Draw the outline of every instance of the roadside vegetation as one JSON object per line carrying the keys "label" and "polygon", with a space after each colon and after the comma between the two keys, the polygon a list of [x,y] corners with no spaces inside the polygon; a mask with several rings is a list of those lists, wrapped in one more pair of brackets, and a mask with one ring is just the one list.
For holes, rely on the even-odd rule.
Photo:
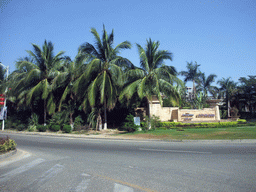
{"label": "roadside vegetation", "polygon": [[[104,129],[118,129],[124,131],[137,133],[140,128],[146,133],[150,127],[154,131],[166,131],[162,129],[173,129],[204,128],[222,128],[244,126],[251,126],[249,122],[242,122],[186,124],[171,122],[161,122],[148,111],[148,115],[144,117],[140,127],[132,122],[137,107],[146,108],[155,95],[163,107],[179,107],[184,109],[205,108],[209,107],[205,100],[210,99],[222,99],[223,103],[220,107],[220,114],[222,119],[238,118],[249,119],[255,119],[256,93],[256,76],[241,77],[237,83],[230,78],[222,78],[218,80],[215,74],[207,75],[199,69],[201,65],[196,62],[187,62],[186,70],[178,72],[175,67],[165,63],[173,61],[173,53],[167,50],[160,50],[160,41],[155,41],[150,38],[145,41],[145,45],[135,44],[138,52],[139,63],[133,63],[127,58],[122,57],[121,52],[132,48],[132,43],[126,40],[114,46],[114,31],[108,34],[104,25],[101,36],[96,29],[92,27],[91,32],[95,40],[94,44],[86,42],[80,45],[76,56],[73,60],[62,51],[54,54],[54,43],[45,40],[42,47],[32,43],[32,50],[27,50],[27,56],[16,59],[16,69],[6,78],[5,70],[0,65],[0,91],[5,95],[0,99],[6,99],[6,105],[8,109],[8,116],[5,122],[5,129],[14,129],[20,131],[38,132],[77,133],[85,133],[89,130],[100,131]],[[192,92],[188,95],[186,85],[189,81],[193,82]],[[178,74],[184,76],[184,81],[178,78]],[[212,84],[216,81],[218,86]]]}
{"label": "roadside vegetation", "polygon": [[14,140],[10,139],[7,135],[7,137],[0,137],[0,154],[13,150],[15,150],[17,144],[16,144]]}

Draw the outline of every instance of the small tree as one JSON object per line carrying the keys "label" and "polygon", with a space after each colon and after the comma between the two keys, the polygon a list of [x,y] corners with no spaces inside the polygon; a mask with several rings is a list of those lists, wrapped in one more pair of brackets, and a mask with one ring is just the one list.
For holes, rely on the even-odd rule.
{"label": "small tree", "polygon": [[128,116],[126,117],[124,125],[123,124],[122,129],[129,131],[127,132],[132,132],[137,131],[140,127],[139,125],[135,125],[134,120],[134,116],[132,114],[128,114],[130,115],[126,115]]}

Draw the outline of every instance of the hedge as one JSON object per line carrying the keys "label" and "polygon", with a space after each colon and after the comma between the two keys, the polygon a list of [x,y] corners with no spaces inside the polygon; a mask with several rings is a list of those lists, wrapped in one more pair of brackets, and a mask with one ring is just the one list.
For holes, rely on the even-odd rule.
{"label": "hedge", "polygon": [[158,129],[174,129],[182,127],[185,128],[216,128],[229,127],[233,127],[250,126],[256,126],[256,123],[246,123],[246,120],[239,120],[241,121],[223,122],[210,122],[194,123],[190,123],[172,122],[160,122],[159,125]]}
{"label": "hedge", "polygon": [[59,126],[61,125],[50,125],[49,129],[52,131],[57,132],[59,131],[61,127]]}
{"label": "hedge", "polygon": [[71,126],[69,125],[64,125],[62,130],[66,133],[70,133],[72,130]]}
{"label": "hedge", "polygon": [[37,125],[37,127],[36,127],[39,132],[46,132],[47,128],[47,126],[41,125]]}

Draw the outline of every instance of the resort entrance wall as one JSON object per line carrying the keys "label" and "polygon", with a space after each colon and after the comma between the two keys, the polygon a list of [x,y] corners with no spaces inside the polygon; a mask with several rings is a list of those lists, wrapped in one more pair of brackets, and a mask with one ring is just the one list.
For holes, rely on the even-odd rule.
{"label": "resort entrance wall", "polygon": [[197,109],[180,109],[177,107],[161,107],[160,102],[156,100],[151,102],[149,106],[150,108],[150,115],[152,116],[154,115],[159,117],[161,121],[169,121],[188,122],[192,121],[195,122],[199,122],[220,121],[219,107],[216,102],[216,104],[215,105],[211,105],[211,108]]}

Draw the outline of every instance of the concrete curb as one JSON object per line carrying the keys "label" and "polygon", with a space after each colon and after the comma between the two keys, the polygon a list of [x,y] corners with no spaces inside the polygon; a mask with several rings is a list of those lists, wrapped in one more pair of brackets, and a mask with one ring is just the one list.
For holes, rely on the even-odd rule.
{"label": "concrete curb", "polygon": [[17,149],[10,151],[0,155],[0,160],[2,160],[14,155],[17,153]]}
{"label": "concrete curb", "polygon": [[160,139],[150,139],[130,138],[124,138],[116,136],[106,135],[85,135],[65,134],[52,133],[42,132],[23,132],[9,131],[11,130],[5,131],[7,130],[3,131],[0,130],[0,133],[22,134],[27,135],[33,135],[46,136],[65,137],[79,138],[94,139],[103,139],[120,140],[139,141],[152,141],[171,142],[176,142],[185,143],[189,142],[194,143],[201,143],[199,142],[208,143],[252,143],[256,143],[256,139],[245,139],[225,140],[186,140]]}

